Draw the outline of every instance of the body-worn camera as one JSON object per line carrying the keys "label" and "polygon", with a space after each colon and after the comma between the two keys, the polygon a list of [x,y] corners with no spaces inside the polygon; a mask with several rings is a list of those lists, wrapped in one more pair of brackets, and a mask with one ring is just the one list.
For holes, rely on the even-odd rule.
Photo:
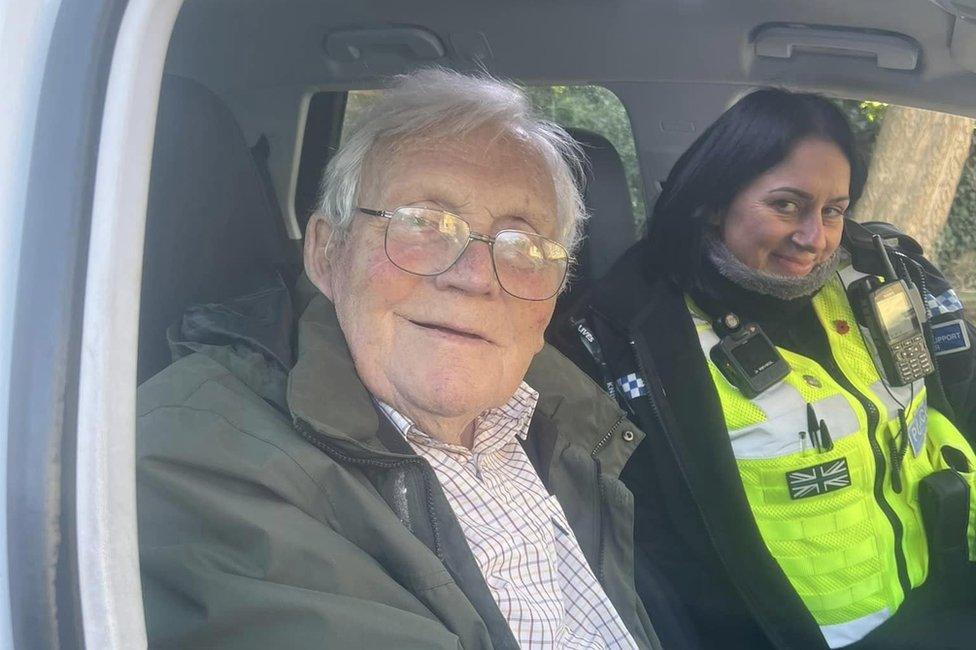
{"label": "body-worn camera", "polygon": [[876,243],[886,269],[886,277],[867,276],[852,283],[848,289],[848,294],[869,349],[886,381],[890,386],[902,386],[907,385],[934,372],[934,365],[926,341],[922,326],[926,317],[920,293],[915,286],[897,277],[879,236]]}
{"label": "body-worn camera", "polygon": [[730,383],[750,399],[760,394],[785,378],[790,372],[789,366],[767,336],[756,323],[741,324],[735,314],[728,314],[716,323],[716,331],[721,334],[725,334],[710,351],[711,359]]}

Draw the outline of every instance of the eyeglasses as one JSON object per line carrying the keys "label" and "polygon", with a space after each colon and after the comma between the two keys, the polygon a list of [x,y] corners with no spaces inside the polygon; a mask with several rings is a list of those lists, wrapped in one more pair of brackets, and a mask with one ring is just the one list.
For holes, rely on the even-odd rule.
{"label": "eyeglasses", "polygon": [[399,207],[391,212],[358,207],[359,212],[388,220],[385,238],[385,251],[390,261],[401,270],[420,276],[435,276],[445,272],[455,264],[473,239],[489,244],[494,271],[500,286],[506,293],[521,299],[536,301],[547,300],[559,293],[567,274],[570,258],[566,248],[554,241],[537,234],[515,230],[501,230],[492,237],[471,231],[470,225],[459,216],[442,210],[418,207]]}

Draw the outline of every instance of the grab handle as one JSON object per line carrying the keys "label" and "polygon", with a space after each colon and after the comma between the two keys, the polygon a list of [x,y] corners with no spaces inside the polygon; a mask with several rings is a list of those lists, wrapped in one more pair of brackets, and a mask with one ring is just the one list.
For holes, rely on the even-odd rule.
{"label": "grab handle", "polygon": [[342,30],[329,33],[324,40],[324,49],[331,58],[344,62],[352,62],[361,59],[366,51],[395,51],[405,58],[420,61],[437,60],[445,55],[444,47],[440,40],[434,33],[420,27],[394,27]]}
{"label": "grab handle", "polygon": [[779,58],[791,58],[798,52],[818,53],[839,56],[870,57],[875,59],[879,68],[895,70],[916,70],[921,49],[913,40],[897,34],[868,32],[847,29],[776,25],[761,27],[753,38],[756,56]]}

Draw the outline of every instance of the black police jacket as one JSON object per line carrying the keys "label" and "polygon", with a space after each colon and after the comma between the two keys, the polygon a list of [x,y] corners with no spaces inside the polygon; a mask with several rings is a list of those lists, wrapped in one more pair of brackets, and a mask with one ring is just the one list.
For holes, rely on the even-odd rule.
{"label": "black police jacket", "polygon": [[[550,327],[549,339],[603,386],[635,375],[628,385],[632,398],[620,400],[647,434],[625,469],[622,477],[635,496],[638,590],[652,619],[687,620],[693,630],[679,629],[670,647],[686,647],[691,641],[703,648],[826,648],[819,628],[764,544],[751,512],[727,436],[722,410],[680,287],[649,265],[644,242],[630,248],[604,279],[593,286]],[[939,357],[942,380],[929,385],[930,404],[950,415],[972,441],[974,408],[973,349],[949,359]],[[929,264],[930,284],[937,292],[945,282]],[[680,605],[663,595],[661,582],[670,584]],[[596,338],[597,351],[583,343],[587,333]],[[666,648],[670,632],[657,626]]]}

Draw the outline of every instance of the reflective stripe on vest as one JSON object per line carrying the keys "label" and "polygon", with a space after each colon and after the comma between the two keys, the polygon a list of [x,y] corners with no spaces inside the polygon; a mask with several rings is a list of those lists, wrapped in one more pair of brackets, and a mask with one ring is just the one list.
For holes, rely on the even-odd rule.
{"label": "reflective stripe on vest", "polygon": [[868,634],[891,616],[891,612],[886,608],[879,611],[860,618],[842,624],[821,626],[821,631],[830,648],[837,648],[852,644]]}
{"label": "reflective stripe on vest", "polygon": [[[927,453],[916,457],[909,446],[900,471],[903,489],[896,494],[890,481],[892,441],[897,449],[902,436],[898,413],[903,408],[908,423],[920,423],[924,437],[927,408],[924,380],[903,388],[885,385],[865,344],[845,292],[845,285],[863,275],[847,268],[815,295],[812,304],[825,332],[833,358],[844,378],[878,410],[878,424],[869,433],[866,409],[855,395],[845,389],[817,361],[779,348],[792,371],[783,381],[751,400],[742,395],[710,360],[709,351],[719,340],[709,323],[689,299],[699,339],[721,402],[733,451],[748,500],[766,545],[818,623],[829,646],[839,648],[863,637],[894,613],[905,598],[896,569],[894,528],[875,497],[876,462],[869,435],[876,441],[884,460],[883,497],[898,521],[910,586],[920,585],[927,577],[927,549],[916,501],[918,481],[934,469]],[[826,422],[834,448],[820,451],[810,441],[807,422],[807,404],[812,405],[817,419]]]}

